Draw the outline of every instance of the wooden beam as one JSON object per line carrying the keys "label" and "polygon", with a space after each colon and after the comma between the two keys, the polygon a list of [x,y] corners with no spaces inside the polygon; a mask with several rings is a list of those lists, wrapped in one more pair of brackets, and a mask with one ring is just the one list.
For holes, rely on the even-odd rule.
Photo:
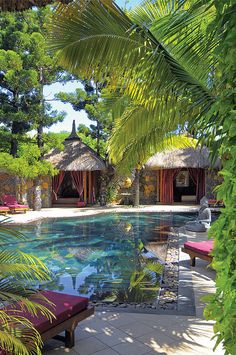
{"label": "wooden beam", "polygon": [[89,180],[89,193],[88,191],[89,197],[89,202],[91,205],[92,201],[92,172],[90,171],[88,172]]}
{"label": "wooden beam", "polygon": [[87,171],[83,171],[83,190],[84,198],[84,202],[87,203]]}

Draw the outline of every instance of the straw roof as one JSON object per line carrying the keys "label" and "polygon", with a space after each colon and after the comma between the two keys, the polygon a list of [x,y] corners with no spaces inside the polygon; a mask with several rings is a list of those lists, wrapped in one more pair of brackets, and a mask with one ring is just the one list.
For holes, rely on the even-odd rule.
{"label": "straw roof", "polygon": [[57,170],[68,171],[84,171],[105,170],[106,166],[102,158],[96,154],[97,153],[81,141],[81,140],[76,133],[75,128],[75,121],[73,121],[73,128],[71,133],[69,137],[65,139],[64,144],[64,150],[62,151],[55,149],[51,150],[46,156],[46,160],[52,163]]}
{"label": "straw roof", "polygon": [[52,3],[56,1],[66,4],[67,4],[73,0],[0,0],[0,10],[3,11],[21,11],[29,9],[35,6],[40,7],[42,7]]}
{"label": "straw roof", "polygon": [[213,168],[217,169],[221,167],[221,164],[218,158],[213,167],[211,163],[209,156],[209,150],[205,147],[201,147],[199,146],[195,148],[191,147],[181,149],[171,150],[158,153],[153,156],[149,159],[145,165],[146,168],[152,170],[164,169],[173,168]]}

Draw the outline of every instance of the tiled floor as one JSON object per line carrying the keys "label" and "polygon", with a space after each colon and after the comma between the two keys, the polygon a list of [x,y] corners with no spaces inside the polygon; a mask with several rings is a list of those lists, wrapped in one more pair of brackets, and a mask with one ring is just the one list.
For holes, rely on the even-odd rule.
{"label": "tiled floor", "polygon": [[[188,271],[192,273],[192,278],[196,310],[196,317],[190,316],[163,315],[128,313],[104,312],[96,312],[95,316],[82,322],[77,328],[76,333],[76,345],[72,350],[66,349],[59,342],[52,340],[46,343],[44,351],[44,355],[59,355],[67,353],[81,355],[111,355],[120,354],[124,355],[161,354],[169,355],[173,354],[180,355],[193,354],[200,355],[223,354],[222,348],[218,348],[217,351],[213,352],[214,341],[211,340],[212,334],[212,323],[204,320],[202,316],[204,305],[201,299],[202,295],[213,292],[214,290],[214,271],[207,267],[207,263],[201,260],[197,260],[196,267]],[[188,235],[188,239],[196,240],[207,239],[205,234],[197,236],[194,234]],[[180,239],[183,243],[187,237],[183,230],[180,234]],[[181,252],[179,260],[183,261],[189,257]]]}

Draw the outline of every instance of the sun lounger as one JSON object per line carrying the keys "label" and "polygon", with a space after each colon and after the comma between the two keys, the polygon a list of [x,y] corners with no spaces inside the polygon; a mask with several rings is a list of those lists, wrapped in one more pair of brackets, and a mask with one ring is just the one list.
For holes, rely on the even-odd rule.
{"label": "sun lounger", "polygon": [[184,243],[184,248],[183,246],[182,251],[188,254],[189,253],[191,266],[195,266],[195,258],[197,257],[199,258],[207,261],[210,262],[212,261],[212,257],[213,256],[209,255],[213,248],[213,240],[207,240],[209,241],[195,242],[188,242]]}
{"label": "sun lounger", "polygon": [[19,204],[14,196],[10,195],[4,195],[2,198],[3,204],[11,210],[9,211],[15,211],[13,212],[19,211],[23,211],[25,214],[28,209],[29,211],[29,206],[27,205]]}
{"label": "sun lounger", "polygon": [[[37,317],[25,312],[20,315],[30,320],[34,326],[40,334],[43,342],[52,338],[60,340],[65,343],[65,347],[72,348],[74,345],[75,338],[74,333],[76,327],[79,322],[94,314],[94,307],[88,306],[88,300],[89,299],[77,296],[72,296],[67,294],[63,294],[51,291],[42,291],[42,293],[48,300],[54,304],[54,307],[43,303],[44,307],[46,305],[52,312],[57,318],[51,321],[43,315],[39,314],[38,313]],[[13,307],[6,307],[8,314],[14,315],[14,310],[21,309],[17,305]],[[65,330],[65,336],[58,335]],[[39,304],[40,303],[37,298],[36,300]]]}
{"label": "sun lounger", "polygon": [[5,206],[0,206],[0,214],[5,214],[5,215],[10,211],[9,207]]}

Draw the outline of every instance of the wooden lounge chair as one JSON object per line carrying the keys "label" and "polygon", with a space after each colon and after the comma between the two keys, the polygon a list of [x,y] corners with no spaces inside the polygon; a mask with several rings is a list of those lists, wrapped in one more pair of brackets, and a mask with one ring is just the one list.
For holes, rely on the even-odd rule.
{"label": "wooden lounge chair", "polygon": [[195,242],[188,242],[184,243],[184,248],[183,246],[182,251],[188,254],[189,253],[191,266],[195,267],[195,258],[197,257],[206,261],[211,262],[213,257],[210,255],[209,255],[213,248],[213,240],[207,240],[209,241]]}
{"label": "wooden lounge chair", "polygon": [[5,206],[2,206],[1,204],[0,209],[0,214],[5,214],[5,215],[10,211],[9,207]]}
{"label": "wooden lounge chair", "polygon": [[14,196],[10,195],[4,195],[2,198],[2,200],[5,206],[9,208],[9,210],[14,212],[19,211],[23,211],[25,214],[28,209],[29,211],[29,206],[27,205],[19,204]]}
{"label": "wooden lounge chair", "polygon": [[[88,306],[88,300],[89,299],[77,296],[72,296],[67,294],[63,294],[51,291],[42,291],[42,293],[54,306],[48,305],[44,303],[42,304],[52,311],[56,318],[51,321],[43,315],[41,314],[34,316],[26,312],[21,313],[21,317],[22,316],[30,320],[34,326],[40,334],[43,342],[52,338],[60,340],[64,342],[66,347],[71,348],[74,346],[75,338],[74,332],[76,327],[79,322],[94,314],[94,307]],[[17,305],[13,307],[12,305],[5,308],[8,314],[14,315],[14,310],[21,309]],[[65,330],[65,336],[58,335]],[[38,298],[34,299],[39,303]],[[34,298],[32,296],[32,301]]]}

